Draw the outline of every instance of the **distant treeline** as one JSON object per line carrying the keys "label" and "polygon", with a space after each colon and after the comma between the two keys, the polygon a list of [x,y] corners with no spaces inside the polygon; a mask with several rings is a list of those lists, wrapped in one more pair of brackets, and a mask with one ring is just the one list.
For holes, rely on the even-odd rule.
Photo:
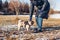
{"label": "distant treeline", "polygon": [[2,0],[0,0],[0,15],[16,15],[18,11],[18,14],[29,14],[29,4],[27,3],[23,3],[16,1],[12,1],[10,2],[6,1],[3,3],[2,4]]}
{"label": "distant treeline", "polygon": [[[3,4],[2,0],[0,0],[0,15],[18,15],[16,14],[23,15],[28,15],[29,13],[29,9],[30,7],[28,3],[23,3],[25,2],[22,3],[18,1],[12,1],[12,0],[9,2],[6,0]],[[49,14],[58,13],[60,13],[60,11],[54,11],[51,7]],[[35,10],[34,10],[35,12],[37,11]]]}

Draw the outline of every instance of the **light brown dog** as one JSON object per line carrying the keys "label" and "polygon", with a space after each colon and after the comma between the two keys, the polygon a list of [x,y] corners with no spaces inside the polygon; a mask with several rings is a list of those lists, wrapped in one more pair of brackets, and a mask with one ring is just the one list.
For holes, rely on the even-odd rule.
{"label": "light brown dog", "polygon": [[18,20],[18,31],[22,28],[20,27],[24,27],[24,21],[22,20]]}
{"label": "light brown dog", "polygon": [[25,27],[27,31],[29,30],[30,26],[32,26],[34,23],[34,21],[28,21],[18,20],[18,32],[21,28],[22,26],[24,28]]}

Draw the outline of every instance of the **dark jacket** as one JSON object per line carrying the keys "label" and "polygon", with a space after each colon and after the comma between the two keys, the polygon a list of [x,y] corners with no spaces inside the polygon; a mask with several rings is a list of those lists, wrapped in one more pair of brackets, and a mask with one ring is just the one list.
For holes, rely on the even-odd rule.
{"label": "dark jacket", "polygon": [[[34,11],[34,7],[35,5],[38,9],[36,13],[36,17],[39,17],[46,18],[47,19],[48,18],[48,14],[50,9],[50,5],[48,1],[49,0],[34,0],[36,1],[32,1],[31,4],[30,17],[30,22],[32,20],[32,16]],[[39,15],[40,15],[41,16],[39,16]]]}

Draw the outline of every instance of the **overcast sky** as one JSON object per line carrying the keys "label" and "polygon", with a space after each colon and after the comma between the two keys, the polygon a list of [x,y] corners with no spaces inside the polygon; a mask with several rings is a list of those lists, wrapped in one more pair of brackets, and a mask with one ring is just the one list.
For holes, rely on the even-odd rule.
{"label": "overcast sky", "polygon": [[[51,8],[53,8],[55,10],[60,10],[60,6],[59,3],[60,5],[60,0],[49,0],[50,4],[51,4]],[[30,0],[20,0],[20,2],[24,2],[30,4]],[[1,0],[4,2],[6,0]],[[9,1],[10,0],[8,0],[8,1]]]}

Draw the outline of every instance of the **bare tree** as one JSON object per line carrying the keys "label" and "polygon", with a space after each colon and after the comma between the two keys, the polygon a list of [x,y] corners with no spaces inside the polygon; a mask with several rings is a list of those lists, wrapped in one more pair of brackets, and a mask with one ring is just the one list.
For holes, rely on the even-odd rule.
{"label": "bare tree", "polygon": [[15,11],[16,11],[16,15],[20,14],[19,13],[19,5],[20,5],[18,1],[20,0],[15,1],[15,0],[12,1],[12,0],[11,1],[11,2],[14,7]]}

